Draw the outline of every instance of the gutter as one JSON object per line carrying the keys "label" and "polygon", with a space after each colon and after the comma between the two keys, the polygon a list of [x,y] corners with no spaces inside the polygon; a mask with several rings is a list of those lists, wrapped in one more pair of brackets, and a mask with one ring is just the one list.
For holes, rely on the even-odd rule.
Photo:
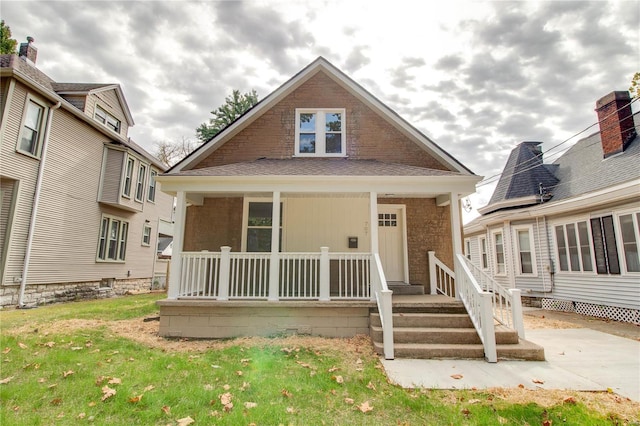
{"label": "gutter", "polygon": [[54,110],[60,108],[62,104],[59,100],[54,106],[50,107],[48,114],[40,161],[36,183],[31,218],[29,226],[23,269],[20,286],[18,304],[18,308],[24,308],[24,294],[28,276],[28,271],[32,246],[34,236],[42,184],[51,128],[53,115]]}

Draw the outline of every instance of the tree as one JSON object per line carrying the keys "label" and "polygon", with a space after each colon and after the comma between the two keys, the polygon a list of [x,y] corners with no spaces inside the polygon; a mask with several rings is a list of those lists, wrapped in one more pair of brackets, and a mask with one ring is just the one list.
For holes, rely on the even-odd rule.
{"label": "tree", "polygon": [[640,72],[636,72],[633,77],[631,83],[631,85],[629,89],[630,94],[632,98],[639,98],[640,96]]}
{"label": "tree", "polygon": [[208,123],[202,123],[196,130],[197,137],[201,143],[206,142],[239,117],[252,107],[258,102],[258,96],[255,89],[248,93],[241,94],[239,90],[233,90],[231,96],[226,96],[224,104],[211,112],[213,116]]}
{"label": "tree", "polygon": [[17,41],[11,38],[12,34],[11,33],[10,27],[5,25],[5,21],[0,19],[0,54],[15,54],[16,52]]}
{"label": "tree", "polygon": [[172,166],[192,152],[196,148],[196,144],[191,140],[183,136],[182,140],[170,141],[162,141],[154,143],[156,147],[154,154],[157,159],[168,167]]}

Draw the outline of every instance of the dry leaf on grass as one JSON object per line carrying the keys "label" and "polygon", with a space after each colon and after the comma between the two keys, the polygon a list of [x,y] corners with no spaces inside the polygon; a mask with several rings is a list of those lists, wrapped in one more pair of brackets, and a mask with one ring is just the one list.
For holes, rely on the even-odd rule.
{"label": "dry leaf on grass", "polygon": [[290,392],[286,389],[283,388],[281,391],[281,394],[286,397],[289,398],[291,398],[293,396],[291,392]]}
{"label": "dry leaf on grass", "polygon": [[292,414],[295,413],[295,409],[292,407],[287,407],[286,411],[288,414]]}
{"label": "dry leaf on grass", "polygon": [[568,396],[563,399],[563,403],[568,404],[576,404],[576,399],[572,396]]}
{"label": "dry leaf on grass", "polygon": [[55,342],[51,341],[47,342],[42,345],[50,348],[52,348],[55,344]]}
{"label": "dry leaf on grass", "polygon": [[375,391],[376,390],[376,386],[370,381],[367,385],[367,388]]}
{"label": "dry leaf on grass", "polygon": [[245,402],[244,404],[245,408],[249,409],[257,407],[257,403],[253,402]]}
{"label": "dry leaf on grass", "polygon": [[7,347],[1,352],[4,354],[8,354],[11,350],[11,348]]}
{"label": "dry leaf on grass", "polygon": [[111,388],[107,386],[104,386],[102,389],[103,395],[101,399],[103,401],[104,401],[113,396],[117,393],[116,390]]}
{"label": "dry leaf on grass", "polygon": [[65,378],[69,376],[74,374],[74,371],[73,370],[70,370],[63,372],[63,377]]}
{"label": "dry leaf on grass", "polygon": [[184,417],[186,418],[179,419],[177,420],[178,424],[178,426],[187,426],[195,422],[191,417]]}
{"label": "dry leaf on grass", "polygon": [[110,380],[109,378],[108,384],[121,384],[122,382],[120,378],[111,378]]}
{"label": "dry leaf on grass", "polygon": [[12,379],[13,381],[14,376],[10,376],[4,379],[0,380],[0,384],[6,384],[10,382]]}
{"label": "dry leaf on grass", "polygon": [[331,368],[327,370],[328,372],[332,373],[336,371],[341,370],[339,368],[334,366],[334,367]]}
{"label": "dry leaf on grass", "polygon": [[25,343],[19,342],[18,345],[21,349],[27,349],[27,345],[23,344]]}
{"label": "dry leaf on grass", "polygon": [[369,404],[369,401],[365,401],[365,402],[357,406],[358,410],[359,410],[363,413],[366,413],[373,410],[374,407]]}
{"label": "dry leaf on grass", "polygon": [[82,419],[84,419],[86,417],[86,413],[82,412],[83,413],[79,413],[77,417],[77,418]]}
{"label": "dry leaf on grass", "polygon": [[129,402],[132,403],[137,403],[142,399],[143,395],[143,394],[136,396],[129,399]]}
{"label": "dry leaf on grass", "polygon": [[224,410],[228,412],[229,411],[233,408],[232,398],[232,394],[227,392],[227,393],[220,395],[220,401],[223,406],[224,406]]}
{"label": "dry leaf on grass", "polygon": [[338,375],[339,376],[332,376],[331,379],[336,381],[336,383],[340,384],[344,383],[344,380],[342,376]]}
{"label": "dry leaf on grass", "polygon": [[242,376],[243,374],[243,372],[239,370],[235,372],[237,374],[235,375]]}
{"label": "dry leaf on grass", "polygon": [[354,400],[351,398],[346,398],[345,397],[344,402],[351,405],[354,404]]}
{"label": "dry leaf on grass", "polygon": [[170,415],[170,407],[165,405],[165,406],[162,407],[161,410],[162,411],[167,415]]}
{"label": "dry leaf on grass", "polygon": [[153,385],[147,385],[149,386],[145,387],[143,391],[145,392],[153,390],[156,387]]}

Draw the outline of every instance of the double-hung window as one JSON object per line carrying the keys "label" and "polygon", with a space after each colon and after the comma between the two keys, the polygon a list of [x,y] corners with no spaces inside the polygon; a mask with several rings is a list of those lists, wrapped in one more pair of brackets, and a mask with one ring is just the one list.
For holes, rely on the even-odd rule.
{"label": "double-hung window", "polygon": [[25,114],[17,149],[21,152],[35,156],[39,156],[45,118],[44,117],[46,108],[32,99],[29,99],[26,105]]}
{"label": "double-hung window", "polygon": [[557,256],[560,271],[585,272],[592,272],[593,270],[590,239],[588,225],[586,221],[579,221],[577,222],[554,226],[554,232],[556,240]]}
{"label": "double-hung window", "polygon": [[127,157],[126,167],[125,170],[124,181],[122,191],[122,195],[126,197],[131,197],[131,192],[133,173],[135,161],[132,157]]}
{"label": "double-hung window", "polygon": [[[248,201],[248,208],[246,234],[246,252],[271,252],[271,245],[273,221],[273,202],[258,202]],[[280,230],[280,247],[282,247],[282,203],[281,203],[279,224]]]}
{"label": "double-hung window", "polygon": [[140,163],[138,168],[137,183],[135,197],[135,201],[143,201],[145,186],[146,170],[147,168],[145,164]]}
{"label": "double-hung window", "polygon": [[620,265],[617,248],[613,217],[609,215],[591,219],[591,227],[596,263],[596,269],[598,274],[620,274]]}
{"label": "double-hung window", "polygon": [[516,240],[516,246],[518,251],[519,269],[518,268],[519,274],[535,274],[535,259],[531,237],[532,233],[530,228],[515,228]]}
{"label": "double-hung window", "polygon": [[121,122],[114,116],[110,114],[104,109],[100,106],[96,105],[94,113],[94,119],[99,122],[103,124],[115,132],[120,133],[121,126]]}
{"label": "double-hung window", "polygon": [[98,261],[125,261],[128,230],[128,223],[120,218],[103,215],[101,222],[101,227],[99,237],[97,256]]}
{"label": "double-hung window", "polygon": [[640,272],[640,263],[639,250],[638,250],[640,243],[640,212],[633,214],[631,213],[619,215],[618,218],[620,227],[620,231],[624,256],[624,261],[626,268],[626,272]]}
{"label": "double-hung window", "polygon": [[488,265],[487,250],[486,238],[482,237],[479,239],[479,243],[481,255],[481,263],[482,269],[488,269]]}
{"label": "double-hung window", "polygon": [[296,156],[336,157],[342,157],[346,155],[345,109],[296,109],[295,152]]}
{"label": "double-hung window", "polygon": [[495,252],[494,250],[495,255],[494,260],[496,269],[494,273],[503,275],[506,274],[505,260],[504,243],[503,233],[499,231],[493,233],[494,244]]}
{"label": "double-hung window", "polygon": [[148,201],[153,202],[155,201],[156,187],[156,179],[157,173],[155,170],[151,170],[150,173],[149,181],[148,194],[148,198],[147,196]]}
{"label": "double-hung window", "polygon": [[142,245],[146,246],[150,246],[151,242],[151,235],[152,229],[150,225],[146,224],[145,224],[143,228]]}

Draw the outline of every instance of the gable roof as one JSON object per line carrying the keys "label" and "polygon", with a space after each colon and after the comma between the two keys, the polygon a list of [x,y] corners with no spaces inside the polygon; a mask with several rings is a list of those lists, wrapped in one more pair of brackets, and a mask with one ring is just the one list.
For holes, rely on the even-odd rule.
{"label": "gable roof", "polygon": [[96,93],[111,90],[115,90],[118,100],[127,120],[128,125],[133,127],[134,123],[132,115],[125,98],[122,90],[119,84],[81,83],[64,83],[52,82],[51,85],[53,90],[60,95],[64,97],[64,95],[82,95],[87,96]]}
{"label": "gable roof", "polygon": [[546,188],[554,187],[558,183],[558,179],[552,172],[553,166],[543,164],[542,152],[540,148],[541,142],[525,141],[512,150],[504,168],[495,190],[487,206],[478,209],[480,213],[485,214],[501,209],[519,207],[544,201],[550,197],[546,193]]}
{"label": "gable roof", "polygon": [[277,103],[319,72],[323,72],[339,85],[382,116],[403,134],[414,141],[438,160],[454,171],[473,176],[473,172],[448,153],[357,83],[322,57],[319,57],[233,122],[170,169],[167,173],[172,174],[190,169],[212,153]]}

